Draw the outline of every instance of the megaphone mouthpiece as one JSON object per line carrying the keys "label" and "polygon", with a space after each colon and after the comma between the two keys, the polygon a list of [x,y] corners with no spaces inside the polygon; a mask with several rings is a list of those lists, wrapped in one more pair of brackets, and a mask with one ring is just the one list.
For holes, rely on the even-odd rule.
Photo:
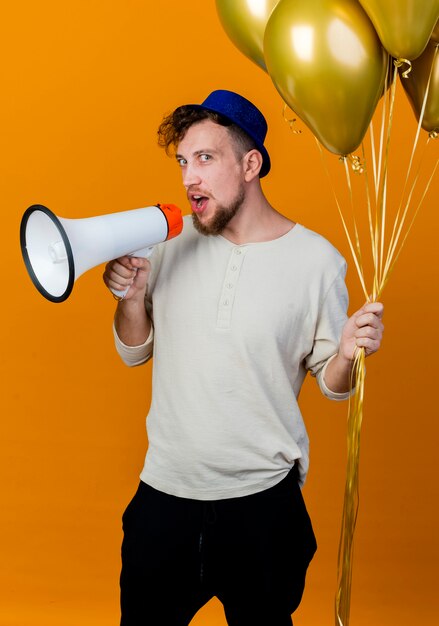
{"label": "megaphone mouthpiece", "polygon": [[87,270],[102,263],[128,254],[134,256],[146,256],[145,250],[176,236],[182,231],[183,223],[180,209],[173,204],[158,204],[139,209],[81,219],[69,219],[57,217],[48,207],[38,204],[30,206],[24,213],[20,228],[20,239],[23,258],[29,274],[35,286],[44,297],[53,302],[62,302],[69,297],[76,279]]}

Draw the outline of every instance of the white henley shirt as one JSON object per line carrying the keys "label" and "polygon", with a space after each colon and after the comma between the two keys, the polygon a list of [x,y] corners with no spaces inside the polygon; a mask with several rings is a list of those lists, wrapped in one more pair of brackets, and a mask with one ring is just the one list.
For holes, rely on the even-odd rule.
{"label": "white henley shirt", "polygon": [[116,348],[128,366],[143,364],[154,354],[152,399],[147,421],[148,449],[141,479],[156,489],[176,496],[201,500],[212,500],[248,495],[273,486],[282,480],[294,464],[298,462],[301,484],[305,481],[309,463],[309,440],[297,400],[307,371],[315,375],[323,394],[340,401],[350,395],[331,392],[324,383],[325,366],[337,352],[342,328],[346,320],[348,298],[344,279],[346,268],[345,260],[326,239],[298,224],[282,237],[271,241],[236,245],[222,236],[201,236],[193,227],[190,217],[185,217],[182,235],[156,247],[151,259],[152,269],[145,303],[154,327],[145,344],[133,347],[124,345],[115,332]]}

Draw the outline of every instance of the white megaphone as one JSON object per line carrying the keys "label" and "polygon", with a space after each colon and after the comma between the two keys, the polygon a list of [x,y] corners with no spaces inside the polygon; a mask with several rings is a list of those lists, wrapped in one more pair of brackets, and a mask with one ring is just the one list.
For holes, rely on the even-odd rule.
{"label": "white megaphone", "polygon": [[[143,208],[82,219],[67,219],[58,217],[44,205],[33,205],[26,210],[21,221],[20,232],[21,249],[27,270],[35,286],[44,297],[53,302],[61,302],[67,299],[71,292],[76,279],[87,270],[104,262],[126,255],[147,257],[151,254],[153,246],[176,236],[182,231],[183,223],[180,209],[173,205],[159,204]],[[127,292],[112,291],[116,296],[121,297]]]}

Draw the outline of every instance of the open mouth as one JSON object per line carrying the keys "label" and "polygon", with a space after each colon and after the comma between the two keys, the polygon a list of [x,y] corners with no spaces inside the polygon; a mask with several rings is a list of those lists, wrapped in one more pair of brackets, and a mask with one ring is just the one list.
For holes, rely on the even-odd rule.
{"label": "open mouth", "polygon": [[191,202],[191,207],[194,212],[199,213],[203,211],[206,207],[208,200],[208,198],[204,196],[200,195],[192,195],[190,200]]}

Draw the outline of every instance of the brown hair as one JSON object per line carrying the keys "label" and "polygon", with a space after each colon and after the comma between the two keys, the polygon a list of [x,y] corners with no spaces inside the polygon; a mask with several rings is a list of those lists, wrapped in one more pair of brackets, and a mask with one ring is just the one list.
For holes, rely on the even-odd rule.
{"label": "brown hair", "polygon": [[177,108],[170,114],[164,117],[158,129],[158,144],[165,149],[166,153],[170,155],[184,137],[188,130],[191,126],[206,119],[225,127],[232,136],[238,159],[249,151],[257,147],[254,142],[245,131],[224,116],[215,112],[189,105],[184,105]]}

